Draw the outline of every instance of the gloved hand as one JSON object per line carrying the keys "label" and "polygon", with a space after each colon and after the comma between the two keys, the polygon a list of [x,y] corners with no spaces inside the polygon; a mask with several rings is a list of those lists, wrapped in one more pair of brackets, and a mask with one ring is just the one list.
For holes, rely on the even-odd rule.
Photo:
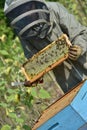
{"label": "gloved hand", "polygon": [[43,83],[43,78],[41,78],[32,83],[29,81],[25,81],[24,86],[28,87],[35,86],[38,84],[39,84]]}
{"label": "gloved hand", "polygon": [[74,61],[78,59],[80,56],[82,52],[82,48],[80,46],[76,45],[72,45],[71,47],[70,45],[69,52],[69,59],[74,60]]}

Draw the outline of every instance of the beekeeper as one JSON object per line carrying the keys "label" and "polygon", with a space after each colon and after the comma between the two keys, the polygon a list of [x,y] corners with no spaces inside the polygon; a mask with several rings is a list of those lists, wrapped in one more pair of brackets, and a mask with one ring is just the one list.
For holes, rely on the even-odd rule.
{"label": "beekeeper", "polygon": [[5,5],[5,14],[9,20],[12,27],[19,38],[24,51],[24,53],[27,59],[31,58],[32,56],[45,47],[53,41],[63,34],[67,35],[72,44],[72,45],[69,50],[69,59],[64,62],[55,68],[53,70],[54,75],[56,80],[63,90],[65,92],[66,92],[77,84],[83,79],[87,77],[87,27],[84,26],[79,23],[72,14],[70,14],[64,6],[57,2],[46,2],[42,0],[6,0]]}

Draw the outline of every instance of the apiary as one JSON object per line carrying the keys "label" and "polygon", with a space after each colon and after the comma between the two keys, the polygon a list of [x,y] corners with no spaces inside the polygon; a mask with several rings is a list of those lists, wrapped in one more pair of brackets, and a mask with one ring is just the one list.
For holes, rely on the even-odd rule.
{"label": "apiary", "polygon": [[71,43],[70,42],[68,39],[68,37],[64,34],[61,36],[56,40],[47,46],[36,54],[30,59],[25,63],[23,64],[22,68],[23,72],[25,75],[28,81],[32,82],[31,83],[38,79],[39,78],[47,72],[52,69],[59,64],[68,58],[68,50]]}

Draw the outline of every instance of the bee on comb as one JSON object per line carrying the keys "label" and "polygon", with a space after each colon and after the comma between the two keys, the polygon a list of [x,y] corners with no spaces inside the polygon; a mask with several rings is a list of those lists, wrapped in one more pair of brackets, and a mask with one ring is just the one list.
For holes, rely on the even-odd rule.
{"label": "bee on comb", "polygon": [[71,44],[69,40],[68,39],[67,35],[63,34],[63,35],[58,38],[58,39],[54,41],[43,49],[36,54],[25,63],[23,64],[22,68],[23,72],[26,77],[26,79],[32,83],[38,79],[46,73],[51,70],[55,67],[59,65],[61,63],[68,58],[68,53],[69,47]]}

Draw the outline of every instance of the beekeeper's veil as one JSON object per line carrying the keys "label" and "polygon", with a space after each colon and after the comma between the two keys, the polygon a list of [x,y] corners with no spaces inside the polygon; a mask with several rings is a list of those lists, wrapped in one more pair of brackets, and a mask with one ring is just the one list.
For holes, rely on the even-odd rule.
{"label": "beekeeper's veil", "polygon": [[11,24],[11,25],[14,29],[17,35],[24,38],[28,38],[29,36],[29,38],[33,36],[33,37],[36,36],[40,36],[42,38],[46,35],[47,35],[49,29],[50,23],[50,18],[49,18],[50,16],[49,11],[46,5],[43,0],[6,0],[5,5],[4,11]]}

